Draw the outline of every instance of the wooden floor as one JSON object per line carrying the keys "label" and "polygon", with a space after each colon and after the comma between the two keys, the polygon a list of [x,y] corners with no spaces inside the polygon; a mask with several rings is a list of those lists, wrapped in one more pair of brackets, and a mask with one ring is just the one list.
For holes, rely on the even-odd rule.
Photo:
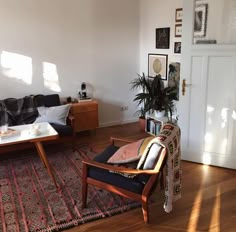
{"label": "wooden floor", "polygon": [[[158,190],[154,193],[157,203],[150,206],[150,224],[144,224],[141,209],[137,209],[115,216],[95,221],[67,230],[71,232],[98,231],[110,231],[114,232],[129,231],[141,232],[150,231],[187,231],[236,232],[236,170],[232,170],[202,165],[184,161],[182,163],[183,175],[182,180],[183,184],[182,189],[182,198],[174,203],[174,210],[169,214],[165,213],[163,209],[163,191]],[[109,143],[109,136],[123,137],[136,140],[148,136],[145,132],[140,131],[138,124],[133,123],[124,125],[98,129],[96,134],[78,135],[77,143],[87,143],[99,152]]]}
{"label": "wooden floor", "polygon": [[[87,231],[96,232],[110,231],[115,232],[128,232],[133,231],[137,232],[158,231],[168,232],[177,231],[189,231],[236,232],[236,170],[232,170],[202,165],[184,161],[182,163],[183,174],[182,179],[182,198],[174,203],[174,210],[169,214],[165,213],[163,209],[164,192],[157,189],[153,196],[157,203],[150,205],[150,224],[144,224],[141,208],[137,209],[115,216],[80,225],[66,231],[71,232],[83,232]],[[101,151],[109,142],[110,136],[127,138],[136,140],[148,136],[145,132],[140,131],[139,125],[135,123],[97,129],[96,133],[82,133],[77,136],[77,142],[78,146],[86,144],[92,147],[97,152]]]}

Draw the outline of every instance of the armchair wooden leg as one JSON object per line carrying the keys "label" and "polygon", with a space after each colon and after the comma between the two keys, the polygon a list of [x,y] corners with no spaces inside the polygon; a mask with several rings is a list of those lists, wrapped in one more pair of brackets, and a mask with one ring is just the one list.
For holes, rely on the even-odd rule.
{"label": "armchair wooden leg", "polygon": [[148,205],[148,201],[147,197],[142,196],[142,210],[145,224],[146,223],[150,222],[149,221],[149,212]]}

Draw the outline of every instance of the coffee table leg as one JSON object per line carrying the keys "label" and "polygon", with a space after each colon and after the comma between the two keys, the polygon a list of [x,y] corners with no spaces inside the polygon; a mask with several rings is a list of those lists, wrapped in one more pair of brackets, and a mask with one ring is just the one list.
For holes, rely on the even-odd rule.
{"label": "coffee table leg", "polygon": [[47,170],[54,183],[57,188],[58,188],[58,185],[56,181],[52,171],[51,168],[51,167],[47,159],[46,154],[41,142],[37,141],[39,142],[34,142],[35,146],[37,149],[39,155]]}

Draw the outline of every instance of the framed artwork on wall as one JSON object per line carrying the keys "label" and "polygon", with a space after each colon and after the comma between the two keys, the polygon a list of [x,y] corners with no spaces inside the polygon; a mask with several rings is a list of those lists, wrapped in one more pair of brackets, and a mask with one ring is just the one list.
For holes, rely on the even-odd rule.
{"label": "framed artwork on wall", "polygon": [[175,37],[182,37],[182,24],[176,24],[175,27]]}
{"label": "framed artwork on wall", "polygon": [[174,53],[179,54],[181,53],[181,42],[174,42]]}
{"label": "framed artwork on wall", "polygon": [[194,26],[194,37],[205,37],[206,35],[207,22],[208,8],[208,4],[197,4],[195,8]]}
{"label": "framed artwork on wall", "polygon": [[174,88],[176,93],[177,93],[177,100],[179,100],[179,92],[180,76],[180,63],[178,62],[174,62],[169,64],[168,82],[168,87]]}
{"label": "framed artwork on wall", "polygon": [[156,48],[161,49],[169,49],[170,33],[170,29],[169,27],[167,28],[156,28]]}
{"label": "framed artwork on wall", "polygon": [[167,80],[167,71],[168,59],[168,55],[164,54],[150,54],[152,53],[148,54],[148,76],[151,77],[155,77],[160,74],[162,80]]}
{"label": "framed artwork on wall", "polygon": [[182,22],[183,14],[183,8],[177,8],[175,14],[175,21],[178,22]]}

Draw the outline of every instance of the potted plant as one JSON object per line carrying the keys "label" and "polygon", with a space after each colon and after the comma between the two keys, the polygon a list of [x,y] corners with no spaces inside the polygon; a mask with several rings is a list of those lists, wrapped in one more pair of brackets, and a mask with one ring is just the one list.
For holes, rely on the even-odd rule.
{"label": "potted plant", "polygon": [[131,83],[132,86],[131,89],[136,89],[141,88],[142,90],[141,92],[136,94],[134,100],[138,102],[138,105],[142,105],[144,113],[146,114],[148,112],[155,112],[155,111],[159,112],[163,111],[165,114],[169,119],[169,121],[172,121],[173,110],[174,104],[174,100],[177,100],[177,89],[174,87],[164,87],[164,83],[162,79],[161,80],[161,75],[157,75],[156,77],[152,78],[146,77],[144,73],[143,72],[142,76],[138,74],[138,77],[134,79]]}

